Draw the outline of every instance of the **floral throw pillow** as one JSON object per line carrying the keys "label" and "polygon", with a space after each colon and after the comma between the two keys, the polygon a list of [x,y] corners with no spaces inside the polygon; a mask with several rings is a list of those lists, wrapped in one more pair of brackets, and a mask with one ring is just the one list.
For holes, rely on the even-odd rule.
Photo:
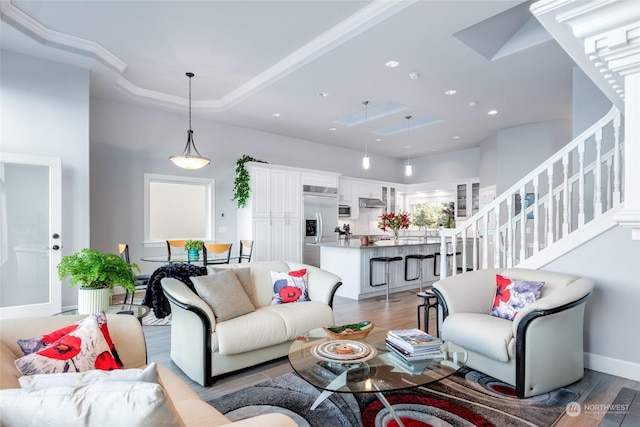
{"label": "floral throw pillow", "polygon": [[491,309],[490,315],[510,320],[515,318],[520,310],[528,304],[539,299],[542,287],[544,286],[544,282],[535,282],[527,281],[505,277],[497,274],[496,279],[497,288],[492,310]]}
{"label": "floral throw pillow", "polygon": [[[76,329],[78,324],[83,321],[80,321],[47,334],[26,339],[19,339],[17,342],[24,354],[27,355],[41,350],[70,332]],[[101,311],[90,315],[90,317],[94,317],[98,323],[99,327],[119,368],[122,368],[123,365],[119,357],[110,335],[107,323],[107,318],[105,312]]]}
{"label": "floral throw pillow", "polygon": [[24,375],[42,374],[64,372],[82,372],[95,369],[101,369],[105,370],[120,369],[113,356],[106,340],[95,317],[90,316],[73,325],[71,330],[65,329],[68,333],[59,337],[49,345],[21,358],[15,360],[15,364],[18,370]]}
{"label": "floral throw pillow", "polygon": [[275,305],[279,304],[297,302],[309,301],[306,278],[307,272],[306,268],[300,270],[285,272],[271,272],[271,276],[273,285],[273,292],[274,292],[271,305]]}

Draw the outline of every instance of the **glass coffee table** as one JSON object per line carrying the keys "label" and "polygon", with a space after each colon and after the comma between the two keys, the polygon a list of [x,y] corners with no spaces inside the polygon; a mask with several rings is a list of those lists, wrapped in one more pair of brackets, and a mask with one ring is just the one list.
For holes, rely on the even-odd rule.
{"label": "glass coffee table", "polygon": [[[127,314],[136,316],[140,321],[150,312],[150,308],[148,306],[135,304],[111,304],[105,313],[114,314]],[[53,315],[55,316],[62,315],[75,315],[79,314],[78,309],[71,309]]]}
{"label": "glass coffee table", "polygon": [[367,360],[354,362],[337,362],[323,357],[320,350],[331,340],[323,329],[315,329],[300,337],[291,345],[288,356],[291,366],[298,375],[317,388],[324,390],[311,407],[312,411],[334,392],[343,393],[374,393],[389,411],[400,427],[404,425],[382,393],[416,387],[439,381],[453,374],[463,367],[467,359],[467,351],[453,343],[443,342],[441,357],[415,362],[406,362],[402,358],[386,348],[385,341],[388,329],[374,328],[366,338],[357,341],[366,343],[376,349],[375,356],[369,355]]}

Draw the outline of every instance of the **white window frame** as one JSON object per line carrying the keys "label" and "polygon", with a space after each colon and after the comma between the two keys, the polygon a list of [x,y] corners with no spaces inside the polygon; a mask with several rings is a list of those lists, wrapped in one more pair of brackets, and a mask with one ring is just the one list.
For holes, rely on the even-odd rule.
{"label": "white window frame", "polygon": [[164,239],[151,239],[150,236],[150,194],[150,183],[157,183],[184,184],[200,186],[204,187],[205,191],[205,235],[198,238],[207,241],[211,241],[215,240],[214,232],[215,228],[215,180],[208,178],[199,178],[147,173],[146,173],[144,175],[144,246],[149,247],[163,246],[166,244]]}

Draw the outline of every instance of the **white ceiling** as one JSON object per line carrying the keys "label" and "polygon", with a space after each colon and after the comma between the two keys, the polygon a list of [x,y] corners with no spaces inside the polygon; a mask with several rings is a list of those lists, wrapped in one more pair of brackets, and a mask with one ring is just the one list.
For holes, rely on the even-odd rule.
{"label": "white ceiling", "polygon": [[[518,1],[400,1],[308,0],[286,1],[91,1],[2,1],[1,48],[91,69],[91,95],[184,113],[187,130],[188,80],[184,73],[192,71],[193,127],[199,148],[206,136],[198,133],[198,121],[205,119],[301,139],[365,151],[366,139],[369,152],[395,157],[416,157],[474,147],[498,129],[546,120],[571,118],[571,81],[573,62],[528,12],[529,3]],[[374,113],[390,103],[397,111],[378,118]],[[369,100],[369,123],[363,123],[363,100]],[[384,67],[391,59],[400,62],[396,68]],[[337,122],[344,119],[355,121],[351,127]],[[407,115],[411,115],[411,131],[407,132]],[[491,108],[499,111],[494,117],[486,114]],[[458,90],[453,96],[443,94],[448,89]]]}

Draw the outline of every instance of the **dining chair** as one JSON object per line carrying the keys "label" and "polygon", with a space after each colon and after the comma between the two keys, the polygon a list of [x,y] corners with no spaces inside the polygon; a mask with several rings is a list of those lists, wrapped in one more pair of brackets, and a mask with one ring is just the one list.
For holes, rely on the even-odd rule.
{"label": "dining chair", "polygon": [[[136,275],[135,291],[146,290],[150,277],[150,275]],[[128,244],[124,244],[120,243],[118,246],[118,252],[121,258],[128,264],[130,264],[130,258]],[[127,304],[130,295],[130,300],[129,304],[133,304],[133,301],[135,296],[135,292],[130,292],[129,290],[125,290],[124,304]]]}
{"label": "dining chair", "polygon": [[252,254],[254,240],[240,240],[239,254],[238,259],[238,263],[242,263],[243,258],[245,261],[250,262]]}
{"label": "dining chair", "polygon": [[182,240],[166,240],[167,246],[167,252],[169,262],[171,259],[172,251],[172,247],[175,248],[182,248],[181,254],[185,252],[184,247],[187,241],[188,240],[184,239]]}
{"label": "dining chair", "polygon": [[229,264],[230,257],[232,245],[231,243],[205,243],[204,245],[203,254],[204,266],[214,264]]}

